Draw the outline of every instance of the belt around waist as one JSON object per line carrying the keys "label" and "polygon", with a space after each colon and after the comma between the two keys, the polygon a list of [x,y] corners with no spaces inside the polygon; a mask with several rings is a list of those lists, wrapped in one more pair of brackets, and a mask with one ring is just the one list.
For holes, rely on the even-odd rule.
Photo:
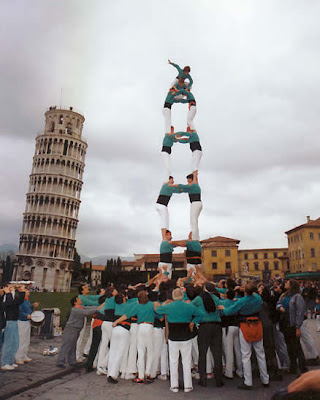
{"label": "belt around waist", "polygon": [[157,203],[167,206],[170,200],[171,196],[163,195],[159,195],[159,196],[156,203]]}
{"label": "belt around waist", "polygon": [[167,263],[173,264],[172,263],[172,253],[160,253],[160,262]]}
{"label": "belt around waist", "polygon": [[148,324],[153,326],[153,323],[151,322],[140,322],[140,324]]}
{"label": "belt around waist", "polygon": [[165,152],[167,152],[165,153],[171,154],[171,152],[172,150],[170,146],[162,146],[162,150],[160,151]]}
{"label": "belt around waist", "polygon": [[192,204],[192,202],[201,201],[201,194],[199,193],[192,193],[190,194],[189,195],[189,199]]}

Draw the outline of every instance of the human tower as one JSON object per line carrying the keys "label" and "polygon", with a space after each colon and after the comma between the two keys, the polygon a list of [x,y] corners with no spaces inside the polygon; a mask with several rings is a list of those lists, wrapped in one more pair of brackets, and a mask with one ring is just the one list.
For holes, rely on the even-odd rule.
{"label": "human tower", "polygon": [[[193,122],[197,110],[196,101],[191,91],[193,83],[190,73],[191,69],[188,65],[182,69],[179,65],[175,64],[168,60],[169,63],[177,69],[178,74],[173,82],[165,100],[163,111],[165,126],[165,134],[161,151],[161,156],[163,161],[165,173],[165,182],[162,186],[156,204],[156,208],[160,217],[161,233],[162,239],[160,247],[160,261],[158,267],[159,272],[167,276],[171,280],[172,272],[172,266],[173,248],[179,246],[186,247],[187,269],[188,273],[186,278],[190,279],[195,278],[200,272],[199,268],[201,264],[201,247],[198,223],[199,216],[202,209],[201,192],[198,180],[198,171],[200,162],[202,155],[202,150],[199,138]],[[169,215],[168,206],[171,196],[176,193],[188,193],[190,202],[190,232],[187,240],[173,241],[171,233],[169,229]],[[189,144],[192,155],[191,169],[190,173],[186,176],[187,184],[174,184],[174,179],[171,173],[171,158],[172,148],[175,143]],[[174,128],[171,124],[171,110],[174,103],[184,103],[188,104],[187,122],[187,127],[185,131],[179,131],[175,132]]]}

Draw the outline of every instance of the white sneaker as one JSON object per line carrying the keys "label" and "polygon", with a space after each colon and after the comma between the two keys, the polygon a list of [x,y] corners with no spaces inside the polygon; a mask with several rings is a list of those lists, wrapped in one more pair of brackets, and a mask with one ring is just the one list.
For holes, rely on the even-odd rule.
{"label": "white sneaker", "polygon": [[79,363],[83,362],[85,360],[83,359],[85,358],[81,357],[77,359],[76,362]]}
{"label": "white sneaker", "polygon": [[197,372],[192,372],[192,378],[196,379],[200,379],[200,374]]}
{"label": "white sneaker", "polygon": [[11,365],[13,366],[11,367],[17,368],[19,365],[15,363]]}
{"label": "white sneaker", "polygon": [[18,365],[23,365],[24,363],[24,361],[16,361],[14,362]]}
{"label": "white sneaker", "polygon": [[136,378],[136,375],[134,374],[128,374],[130,373],[126,374],[125,380],[126,379],[127,380],[131,380]]}
{"label": "white sneaker", "polygon": [[174,393],[178,393],[179,392],[179,388],[176,387],[172,388],[170,386],[170,391],[172,391]]}
{"label": "white sneaker", "polygon": [[28,357],[25,357],[25,359],[23,361],[27,363],[32,361],[32,359]]}
{"label": "white sneaker", "polygon": [[97,375],[108,375],[107,369],[104,367],[97,367]]}
{"label": "white sneaker", "polygon": [[185,388],[184,391],[185,392],[187,393],[193,391],[193,387],[189,388]]}
{"label": "white sneaker", "polygon": [[6,370],[11,371],[15,369],[16,368],[11,365],[5,364],[7,365],[1,366],[2,371],[3,370]]}
{"label": "white sneaker", "polygon": [[165,381],[168,379],[167,376],[168,375],[158,375],[158,377],[156,377],[160,380]]}

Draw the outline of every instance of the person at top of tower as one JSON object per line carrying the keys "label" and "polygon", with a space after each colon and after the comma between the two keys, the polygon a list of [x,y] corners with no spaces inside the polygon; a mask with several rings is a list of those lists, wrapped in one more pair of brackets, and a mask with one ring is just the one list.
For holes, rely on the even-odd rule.
{"label": "person at top of tower", "polygon": [[193,82],[193,80],[190,74],[191,70],[192,69],[188,66],[185,66],[182,70],[181,67],[177,64],[173,63],[169,60],[168,59],[168,63],[176,68],[178,72],[178,76],[177,76],[175,81],[173,84],[177,83],[178,79],[179,78],[188,79],[189,81],[189,83],[188,88],[191,89]]}
{"label": "person at top of tower", "polygon": [[190,145],[190,149],[192,152],[192,171],[198,171],[200,162],[202,155],[202,146],[201,148],[199,137],[196,130],[193,130],[189,129],[189,132],[176,132],[175,136],[175,140],[176,140],[180,143],[189,143]]}
{"label": "person at top of tower", "polygon": [[172,255],[174,247],[180,247],[178,246],[184,247],[185,245],[185,241],[172,241],[172,236],[171,231],[167,229],[166,231],[162,230],[162,239],[163,239],[160,246],[160,261],[158,264],[158,268],[159,272],[163,274],[168,276],[170,280],[172,276]]}
{"label": "person at top of tower", "polygon": [[[189,92],[190,92],[190,90],[187,83],[186,84],[184,78],[180,77],[178,80],[178,82],[173,85],[172,88],[177,92],[179,92],[181,90],[185,90]],[[181,94],[176,96],[175,97],[176,100],[182,99],[186,99],[186,95]]]}
{"label": "person at top of tower", "polygon": [[189,194],[190,206],[190,227],[192,232],[192,236],[194,240],[199,240],[199,235],[198,218],[202,209],[201,193],[201,189],[198,182],[198,171],[194,171],[194,172],[186,177],[188,184],[186,185],[178,185],[179,189],[180,189],[184,192]]}
{"label": "person at top of tower", "polygon": [[168,182],[164,183],[161,188],[156,204],[156,209],[160,217],[160,221],[162,236],[163,237],[169,227],[169,221],[168,204],[173,193],[180,193],[183,191],[179,187],[179,185],[174,185],[174,178],[170,175]]}

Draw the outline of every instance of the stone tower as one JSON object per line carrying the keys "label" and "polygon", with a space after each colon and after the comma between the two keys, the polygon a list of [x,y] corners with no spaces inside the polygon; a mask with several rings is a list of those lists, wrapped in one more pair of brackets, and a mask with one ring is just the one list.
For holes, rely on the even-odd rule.
{"label": "stone tower", "polygon": [[69,110],[50,107],[45,114],[45,126],[44,133],[37,136],[35,152],[28,190],[18,254],[18,265],[15,271],[14,279],[30,279],[35,281],[35,286],[50,291],[69,291],[70,287],[77,225],[80,202],[80,195],[83,183],[82,179],[84,170],[87,142],[82,136],[83,123],[85,119],[81,114],[74,112],[71,106]]}

